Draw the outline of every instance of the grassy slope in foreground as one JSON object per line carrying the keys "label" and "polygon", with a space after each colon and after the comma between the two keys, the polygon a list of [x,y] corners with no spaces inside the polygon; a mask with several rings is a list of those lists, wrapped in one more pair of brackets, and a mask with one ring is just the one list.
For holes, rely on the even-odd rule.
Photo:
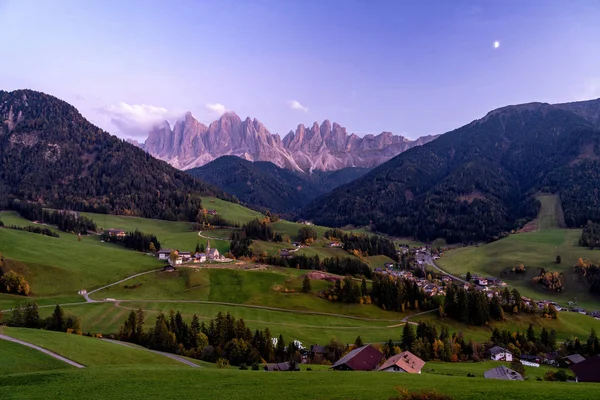
{"label": "grassy slope in foreground", "polygon": [[172,366],[183,365],[176,361],[164,356],[156,354],[140,349],[131,348],[89,337],[75,335],[58,332],[20,328],[5,328],[4,333],[9,336],[34,344],[54,352],[72,360],[87,366],[116,365],[159,365]]}
{"label": "grassy slope in foreground", "polygon": [[75,368],[68,364],[58,360],[37,350],[15,343],[0,339],[0,376],[11,374],[25,373],[49,370]]}
{"label": "grassy slope in foreground", "polygon": [[370,372],[343,372],[317,371],[290,373],[268,373],[261,371],[241,371],[233,369],[189,369],[158,367],[102,367],[57,373],[0,377],[0,397],[5,398],[62,398],[111,399],[144,400],[149,398],[172,399],[188,398],[214,400],[225,399],[248,400],[271,398],[283,399],[374,400],[385,400],[397,394],[393,387],[400,386],[411,390],[432,389],[451,395],[456,399],[524,399],[590,399],[596,397],[598,387],[593,384],[582,384],[530,381],[518,382],[424,374],[401,374]]}
{"label": "grassy slope in foreground", "polygon": [[[465,275],[468,271],[486,276],[499,277],[507,282],[510,286],[518,289],[522,295],[536,299],[546,299],[556,301],[564,305],[569,301],[573,301],[582,306],[594,309],[599,306],[598,300],[589,293],[587,284],[577,275],[573,273],[572,268],[580,257],[598,262],[600,258],[600,253],[578,245],[578,241],[581,234],[581,230],[567,230],[555,229],[515,234],[489,244],[460,248],[448,251],[437,262],[440,267],[453,274]],[[530,281],[531,277],[539,274],[540,268],[550,271],[558,271],[564,274],[564,291],[560,293],[545,291],[539,286],[531,286]],[[507,269],[522,263],[526,266],[528,272],[524,275],[502,274]],[[558,254],[562,259],[561,264],[556,264],[555,259]]]}

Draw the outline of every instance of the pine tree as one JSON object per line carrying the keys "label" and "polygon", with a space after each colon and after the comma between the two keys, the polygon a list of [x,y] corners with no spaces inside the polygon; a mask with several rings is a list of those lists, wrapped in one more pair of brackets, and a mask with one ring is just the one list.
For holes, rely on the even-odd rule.
{"label": "pine tree", "polygon": [[365,277],[363,275],[361,283],[361,296],[366,296],[368,295],[368,291],[367,284]]}
{"label": "pine tree", "polygon": [[308,274],[307,273],[304,277],[301,291],[304,293],[310,293],[312,289],[311,286],[311,280]]}
{"label": "pine tree", "polygon": [[145,316],[143,311],[140,306],[136,313],[136,325],[135,338],[135,342],[139,344],[143,343],[144,339],[144,331],[143,331],[145,323]]}
{"label": "pine tree", "polygon": [[356,348],[358,348],[364,346],[363,340],[362,339],[360,335],[355,339],[354,346]]}
{"label": "pine tree", "polygon": [[406,322],[403,328],[402,341],[401,340],[402,345],[401,347],[406,350],[411,349],[414,342],[416,338],[414,330],[410,323]]}
{"label": "pine tree", "polygon": [[532,323],[531,325],[530,323],[529,325],[526,336],[528,341],[534,343],[536,342],[536,338]]}
{"label": "pine tree", "polygon": [[61,332],[65,330],[64,327],[64,313],[60,306],[58,305],[57,304],[52,315],[50,318],[50,322],[48,328],[50,330],[57,331]]}
{"label": "pine tree", "polygon": [[40,328],[41,324],[41,320],[39,314],[38,307],[36,302],[30,302],[25,308],[23,315],[23,323],[24,327],[29,328]]}
{"label": "pine tree", "polygon": [[466,274],[466,281],[469,282],[471,281],[472,277],[472,275],[470,271],[469,270]]}
{"label": "pine tree", "polygon": [[195,253],[201,253],[200,244],[198,241],[195,248]]}

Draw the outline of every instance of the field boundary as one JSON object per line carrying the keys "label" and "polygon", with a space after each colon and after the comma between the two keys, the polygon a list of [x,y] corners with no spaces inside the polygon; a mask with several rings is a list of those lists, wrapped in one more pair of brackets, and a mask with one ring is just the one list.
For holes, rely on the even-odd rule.
{"label": "field boundary", "polygon": [[86,368],[85,366],[67,358],[44,348],[31,343],[20,340],[4,334],[0,334],[0,339],[19,344],[33,349],[43,353],[58,360],[66,363],[77,368]]}

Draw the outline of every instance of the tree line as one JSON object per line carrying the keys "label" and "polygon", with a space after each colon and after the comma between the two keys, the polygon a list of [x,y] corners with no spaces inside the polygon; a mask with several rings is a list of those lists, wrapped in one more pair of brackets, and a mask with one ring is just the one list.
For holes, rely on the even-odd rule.
{"label": "tree line", "polygon": [[182,355],[210,362],[218,362],[224,360],[233,366],[257,364],[264,360],[268,362],[280,362],[299,359],[298,344],[295,340],[286,344],[282,335],[275,337],[269,329],[252,331],[243,319],[237,319],[228,313],[224,314],[220,312],[206,324],[194,314],[189,325],[183,318],[180,312],[171,311],[168,316],[160,313],[152,326],[146,329],[146,321],[144,312],[140,309],[130,313],[120,329],[117,339],[139,344],[148,348]]}
{"label": "tree line", "polygon": [[154,234],[145,234],[136,229],[134,232],[127,232],[125,236],[121,238],[115,235],[110,235],[108,231],[104,231],[101,236],[101,239],[105,241],[120,244],[127,248],[142,252],[155,252],[161,250],[161,245],[157,238]]}
{"label": "tree line", "polygon": [[40,234],[51,237],[59,238],[60,236],[59,234],[46,227],[32,226],[31,225],[25,226],[10,225],[6,226],[0,219],[0,227],[4,227],[8,229],[23,231],[29,232],[31,233]]}
{"label": "tree line", "polygon": [[374,275],[368,265],[362,261],[358,259],[346,257],[341,258],[335,257],[330,257],[321,259],[318,255],[313,256],[297,255],[286,257],[282,257],[278,255],[258,255],[257,261],[263,263],[276,266],[295,268],[309,270],[317,270],[339,275],[349,275],[359,277],[365,276],[368,280]]}
{"label": "tree line", "polygon": [[363,255],[365,256],[384,255],[394,260],[397,260],[397,251],[393,242],[387,238],[377,235],[370,235],[351,233],[350,234],[346,233],[340,229],[333,229],[325,231],[324,236],[331,240],[339,240],[343,245],[343,249],[350,253]]}
{"label": "tree line", "polygon": [[15,200],[11,203],[10,208],[18,213],[23,217],[29,220],[51,225],[56,225],[60,231],[69,232],[80,234],[87,234],[89,230],[93,232],[97,231],[97,227],[94,221],[75,212],[65,211],[56,211],[43,208],[40,204]]}
{"label": "tree line", "polygon": [[18,304],[12,311],[12,315],[6,322],[8,326],[17,327],[22,327],[36,329],[41,329],[79,334],[82,334],[81,329],[81,322],[77,316],[65,313],[59,305],[56,306],[52,314],[46,318],[41,318],[39,314],[39,308],[35,302],[31,302],[22,307]]}

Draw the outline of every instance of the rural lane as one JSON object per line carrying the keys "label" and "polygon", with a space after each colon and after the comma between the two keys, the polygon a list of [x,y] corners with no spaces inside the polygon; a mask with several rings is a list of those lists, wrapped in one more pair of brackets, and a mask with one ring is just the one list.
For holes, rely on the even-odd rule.
{"label": "rural lane", "polygon": [[445,271],[436,264],[431,255],[432,254],[426,254],[424,259],[425,263],[426,263],[436,269],[440,272],[451,277],[452,278],[456,280],[465,283],[469,283],[465,280],[464,280]]}
{"label": "rural lane", "polygon": [[134,278],[147,274],[161,271],[163,269],[162,268],[140,273],[130,276],[121,280],[102,287],[96,289],[86,293],[82,296],[85,298],[86,302],[91,303],[98,302],[97,300],[93,300],[88,296],[92,294],[107,288],[121,283]]}
{"label": "rural lane", "polygon": [[127,347],[134,348],[140,350],[146,351],[164,356],[187,365],[194,368],[202,368],[201,366],[192,362],[188,360],[183,357],[173,354],[149,349],[131,344],[129,343],[111,339],[102,338],[101,340],[120,345]]}
{"label": "rural lane", "polygon": [[198,234],[198,236],[206,239],[213,240],[221,241],[225,241],[229,242],[230,241],[229,239],[213,237],[209,237],[202,235],[202,231],[199,231]]}
{"label": "rural lane", "polygon": [[34,349],[73,366],[77,368],[85,368],[85,366],[76,362],[66,358],[58,354],[33,344],[17,339],[11,337],[0,333],[0,339],[23,345]]}

